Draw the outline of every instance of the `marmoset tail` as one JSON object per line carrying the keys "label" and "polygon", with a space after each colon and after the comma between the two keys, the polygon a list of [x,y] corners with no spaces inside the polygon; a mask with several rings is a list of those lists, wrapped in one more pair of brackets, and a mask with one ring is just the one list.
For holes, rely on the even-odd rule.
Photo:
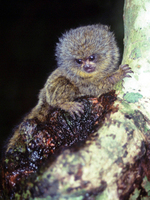
{"label": "marmoset tail", "polygon": [[80,116],[80,114],[84,112],[84,105],[78,102],[74,102],[75,98],[87,95],[91,96],[98,97],[103,93],[105,93],[113,89],[114,85],[125,77],[131,77],[127,74],[132,72],[128,65],[120,66],[118,68],[119,53],[113,33],[109,30],[108,26],[99,24],[93,25],[84,26],[74,29],[72,29],[67,32],[63,34],[56,46],[56,54],[55,52],[58,67],[48,78],[43,89],[40,91],[38,104],[32,110],[29,115],[27,115],[25,119],[30,119],[35,117],[42,121],[44,121],[45,116],[49,113],[49,106],[57,107],[62,109],[70,113],[74,117],[76,115]]}

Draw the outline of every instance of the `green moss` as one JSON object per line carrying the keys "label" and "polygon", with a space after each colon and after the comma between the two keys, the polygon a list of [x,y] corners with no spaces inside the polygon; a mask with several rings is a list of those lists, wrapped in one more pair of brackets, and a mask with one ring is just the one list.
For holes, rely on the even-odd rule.
{"label": "green moss", "polygon": [[108,200],[109,198],[108,190],[106,190],[101,194],[96,196],[95,200]]}
{"label": "green moss", "polygon": [[120,109],[122,113],[127,114],[134,114],[134,110],[132,109],[130,104],[128,103],[126,102],[128,101],[122,101],[121,103],[123,107]]}
{"label": "green moss", "polygon": [[44,200],[53,200],[51,199],[55,200],[51,197],[49,196],[45,198],[34,198],[34,200],[41,200],[39,199]]}
{"label": "green moss", "polygon": [[73,197],[67,199],[69,200],[83,200],[83,196],[78,196],[80,197]]}
{"label": "green moss", "polygon": [[141,51],[139,48],[135,48],[131,51],[130,58],[135,60],[141,57],[142,56]]}
{"label": "green moss", "polygon": [[140,192],[141,191],[136,188],[133,195],[128,199],[130,200],[134,200],[138,198],[140,193]]}
{"label": "green moss", "polygon": [[117,91],[121,91],[122,89],[122,81],[120,81],[115,85],[114,89]]}
{"label": "green moss", "polygon": [[144,189],[145,189],[148,194],[149,197],[150,195],[150,183],[147,179],[147,177],[144,177],[143,182]]}
{"label": "green moss", "polygon": [[7,164],[9,163],[9,159],[6,158],[5,161],[6,165]]}
{"label": "green moss", "polygon": [[138,102],[139,99],[143,97],[140,93],[136,93],[130,92],[132,93],[126,93],[124,96],[124,98],[127,102],[132,103]]}

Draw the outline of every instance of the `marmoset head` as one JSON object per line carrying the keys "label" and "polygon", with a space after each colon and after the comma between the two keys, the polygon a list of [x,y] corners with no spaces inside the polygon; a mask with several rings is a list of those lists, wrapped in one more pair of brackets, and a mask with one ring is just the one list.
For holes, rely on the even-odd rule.
{"label": "marmoset head", "polygon": [[78,75],[84,77],[89,77],[100,74],[99,75],[101,78],[112,72],[116,69],[118,62],[119,58],[119,54],[115,39],[113,33],[109,31],[108,26],[98,24],[96,25],[83,26],[78,28],[69,30],[68,32],[64,33],[57,44],[56,49],[56,59],[59,67],[62,67],[72,74]]}

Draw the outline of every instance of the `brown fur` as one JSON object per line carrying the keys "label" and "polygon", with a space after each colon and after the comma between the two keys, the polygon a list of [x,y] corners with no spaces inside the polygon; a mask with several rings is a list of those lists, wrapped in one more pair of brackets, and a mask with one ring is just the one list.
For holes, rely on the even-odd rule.
{"label": "brown fur", "polygon": [[[48,112],[49,105],[50,106],[58,107],[64,110],[69,112],[75,118],[75,113],[80,116],[80,112],[81,113],[85,112],[83,110],[84,106],[80,103],[75,102],[74,99],[81,96],[90,95],[98,97],[103,93],[110,91],[116,83],[125,77],[130,77],[126,74],[131,72],[130,68],[127,65],[118,67],[119,54],[115,39],[113,33],[109,31],[109,27],[102,25],[98,24],[96,25],[92,25],[80,27],[69,31],[63,34],[56,46],[56,58],[58,67],[48,78],[43,89],[40,92],[39,96],[39,100],[36,106],[25,119],[30,119],[36,117],[43,122]],[[90,66],[93,71],[89,73],[87,70]],[[78,64],[78,59],[82,60],[82,64]],[[90,56],[94,56],[94,60],[91,61]]]}

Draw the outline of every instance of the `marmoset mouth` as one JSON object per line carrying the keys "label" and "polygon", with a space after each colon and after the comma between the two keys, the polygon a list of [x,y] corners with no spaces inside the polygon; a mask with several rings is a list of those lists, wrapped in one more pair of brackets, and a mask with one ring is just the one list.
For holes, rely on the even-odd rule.
{"label": "marmoset mouth", "polygon": [[96,70],[94,69],[97,67],[84,65],[83,68],[86,72],[90,73]]}

